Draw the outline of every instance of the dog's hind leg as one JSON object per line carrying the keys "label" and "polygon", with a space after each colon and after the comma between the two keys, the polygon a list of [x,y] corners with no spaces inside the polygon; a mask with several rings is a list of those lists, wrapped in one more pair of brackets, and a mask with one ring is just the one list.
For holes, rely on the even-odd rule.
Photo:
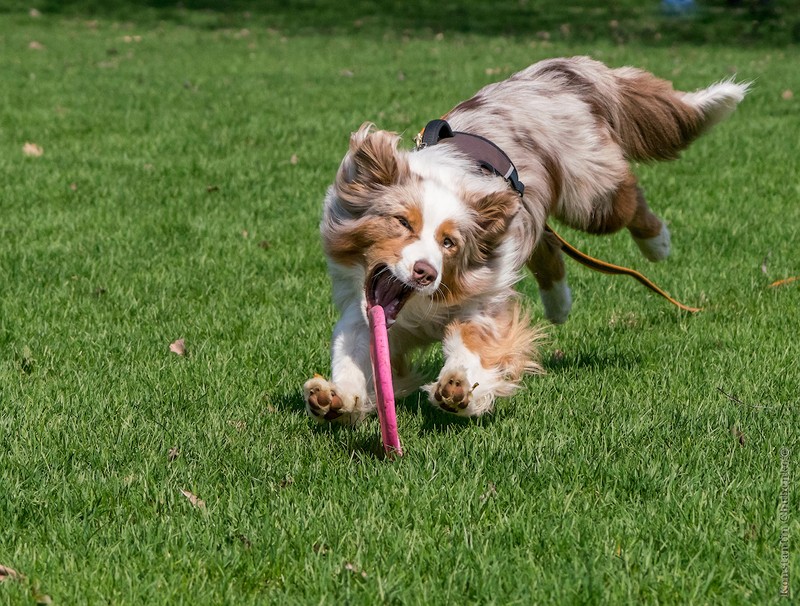
{"label": "dog's hind leg", "polygon": [[647,204],[643,193],[640,187],[636,186],[636,198],[637,204],[635,213],[631,221],[627,226],[635,242],[644,256],[649,260],[654,262],[663,260],[669,256],[671,247],[670,233],[665,223],[651,211]]}
{"label": "dog's hind leg", "polygon": [[664,259],[670,254],[670,233],[663,221],[651,211],[634,175],[629,173],[620,185],[607,199],[604,203],[597,205],[586,231],[593,234],[611,234],[626,226],[639,249],[647,259],[656,262]]}
{"label": "dog's hind leg", "polygon": [[558,324],[564,323],[567,319],[571,309],[571,293],[566,278],[566,270],[561,250],[561,245],[551,232],[545,231],[530,258],[527,262],[527,266],[533,274],[539,287],[539,291],[546,318],[553,323]]}

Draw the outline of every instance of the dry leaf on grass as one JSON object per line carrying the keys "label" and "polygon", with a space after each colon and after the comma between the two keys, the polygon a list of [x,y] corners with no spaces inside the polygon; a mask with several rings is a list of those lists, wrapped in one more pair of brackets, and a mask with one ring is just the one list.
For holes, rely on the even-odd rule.
{"label": "dry leaf on grass", "polygon": [[48,606],[52,604],[53,602],[52,598],[49,595],[40,593],[34,590],[33,596],[35,601],[37,605]]}
{"label": "dry leaf on grass", "polygon": [[177,446],[173,446],[175,447],[170,448],[168,452],[168,460],[171,462],[177,459],[180,455],[180,454],[179,450]]}
{"label": "dry leaf on grass", "polygon": [[29,42],[28,48],[32,50],[40,51],[45,49],[44,45],[35,40],[33,40]]}
{"label": "dry leaf on grass", "polygon": [[191,504],[199,509],[205,509],[205,502],[197,496],[187,490],[181,489],[180,492],[189,500]]}
{"label": "dry leaf on grass", "polygon": [[240,420],[227,420],[227,424],[235,429],[236,431],[241,432],[245,431],[247,428],[247,422]]}
{"label": "dry leaf on grass", "polygon": [[793,91],[789,89],[786,90],[781,94],[782,99],[787,100],[791,100],[793,97]]}
{"label": "dry leaf on grass", "polygon": [[0,582],[8,580],[18,580],[24,577],[15,570],[9,567],[3,566],[5,565],[0,565]]}
{"label": "dry leaf on grass", "polygon": [[252,543],[249,538],[245,535],[240,533],[237,537],[244,547],[244,548],[248,550],[252,547]]}
{"label": "dry leaf on grass", "polygon": [[495,497],[497,494],[496,486],[493,482],[489,482],[487,488],[486,492],[480,496],[480,502],[483,504],[491,498]]}
{"label": "dry leaf on grass", "polygon": [[185,344],[185,340],[182,338],[177,340],[170,344],[169,349],[172,352],[180,356],[184,356],[186,352]]}
{"label": "dry leaf on grass", "polygon": [[40,157],[43,155],[44,151],[42,147],[34,143],[26,142],[23,146],[22,150],[24,155],[31,157]]}
{"label": "dry leaf on grass", "polygon": [[330,549],[325,543],[318,541],[313,544],[312,547],[313,553],[323,556],[327,555]]}
{"label": "dry leaf on grass", "polygon": [[368,576],[366,572],[357,568],[354,564],[347,562],[344,567],[344,568],[355,575],[359,576],[365,580]]}
{"label": "dry leaf on grass", "polygon": [[795,276],[787,278],[778,280],[770,284],[769,287],[773,288],[774,287],[779,287],[800,280],[800,276]]}

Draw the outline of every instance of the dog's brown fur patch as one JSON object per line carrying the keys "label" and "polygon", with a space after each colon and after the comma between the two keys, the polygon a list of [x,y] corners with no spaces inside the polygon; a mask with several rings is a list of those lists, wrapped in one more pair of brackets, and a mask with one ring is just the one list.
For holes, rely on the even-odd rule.
{"label": "dog's brown fur patch", "polygon": [[529,316],[515,300],[512,304],[497,313],[491,326],[482,323],[466,322],[455,322],[448,327],[448,333],[460,332],[463,343],[471,351],[479,356],[483,368],[498,368],[506,379],[516,383],[527,372],[540,372],[541,368],[535,360],[535,345],[540,337],[540,333],[531,327]]}

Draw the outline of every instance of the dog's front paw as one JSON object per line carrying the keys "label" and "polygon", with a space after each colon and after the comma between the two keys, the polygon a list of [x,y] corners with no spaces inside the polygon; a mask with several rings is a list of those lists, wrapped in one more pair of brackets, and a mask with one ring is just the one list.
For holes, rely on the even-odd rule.
{"label": "dog's front paw", "polygon": [[304,384],[303,389],[307,412],[314,419],[320,422],[327,421],[334,421],[344,424],[355,424],[364,416],[357,408],[360,400],[358,396],[353,397],[339,391],[337,387],[318,374]]}
{"label": "dog's front paw", "polygon": [[478,384],[469,384],[466,371],[463,367],[441,373],[437,383],[426,386],[431,402],[447,412],[464,415],[470,403],[474,391]]}
{"label": "dog's front paw", "polygon": [[303,386],[307,412],[310,416],[320,421],[325,420],[330,421],[335,420],[342,416],[344,404],[342,398],[337,392],[336,388],[321,376],[317,375],[306,382]]}

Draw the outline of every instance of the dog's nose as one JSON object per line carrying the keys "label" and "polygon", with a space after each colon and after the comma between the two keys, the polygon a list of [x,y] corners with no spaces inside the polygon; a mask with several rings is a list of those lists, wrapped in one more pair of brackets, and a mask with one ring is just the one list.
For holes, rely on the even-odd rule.
{"label": "dog's nose", "polygon": [[421,286],[426,286],[432,283],[436,280],[438,273],[434,267],[425,261],[418,261],[414,264],[413,271],[413,278],[415,282]]}

